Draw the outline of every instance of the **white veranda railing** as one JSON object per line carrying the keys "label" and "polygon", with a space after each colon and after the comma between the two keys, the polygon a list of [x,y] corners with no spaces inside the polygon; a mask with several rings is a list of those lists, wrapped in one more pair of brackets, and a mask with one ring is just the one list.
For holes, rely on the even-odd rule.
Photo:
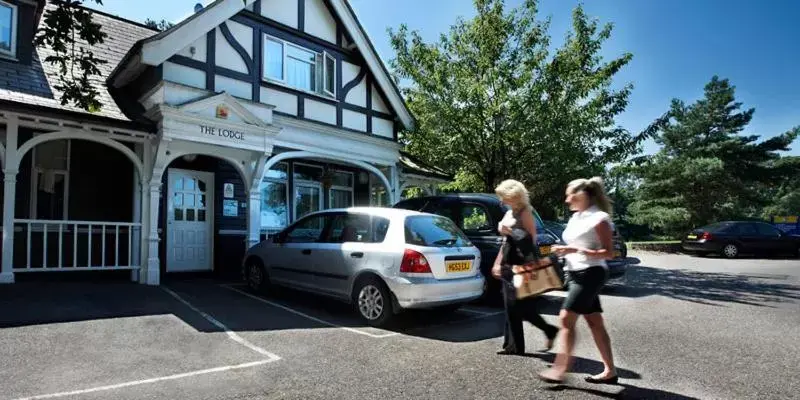
{"label": "white veranda railing", "polygon": [[[139,254],[136,250],[141,238],[141,224],[120,222],[53,220],[15,219],[15,242],[25,245],[15,245],[15,255],[14,272],[106,270],[127,270],[140,268]],[[25,260],[20,264],[19,259]]]}

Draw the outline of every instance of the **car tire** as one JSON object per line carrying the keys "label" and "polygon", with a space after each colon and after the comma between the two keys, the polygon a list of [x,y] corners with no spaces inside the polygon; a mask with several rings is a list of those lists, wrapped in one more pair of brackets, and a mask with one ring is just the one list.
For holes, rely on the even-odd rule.
{"label": "car tire", "polygon": [[394,314],[392,295],[385,283],[375,276],[367,276],[358,280],[353,291],[353,303],[357,313],[368,325],[375,327],[383,327],[389,324]]}
{"label": "car tire", "polygon": [[252,257],[247,260],[245,266],[247,287],[252,291],[259,293],[265,293],[269,285],[269,278],[266,269],[260,259]]}
{"label": "car tire", "polygon": [[730,243],[725,245],[724,245],[722,249],[722,255],[727,258],[730,259],[737,258],[739,255],[739,248],[736,244]]}

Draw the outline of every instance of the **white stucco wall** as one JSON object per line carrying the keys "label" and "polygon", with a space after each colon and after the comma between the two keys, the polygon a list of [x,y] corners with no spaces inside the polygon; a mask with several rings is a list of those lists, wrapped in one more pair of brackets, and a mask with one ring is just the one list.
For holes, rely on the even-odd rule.
{"label": "white stucco wall", "polygon": [[231,32],[238,42],[246,51],[248,55],[252,58],[253,54],[253,30],[252,28],[234,21],[226,21],[226,24]]}
{"label": "white stucco wall", "polygon": [[373,117],[372,122],[372,128],[373,134],[384,137],[389,138],[393,138],[393,121],[387,120],[381,118]]}
{"label": "white stucco wall", "polygon": [[336,107],[328,104],[310,99],[305,99],[304,106],[304,114],[305,118],[319,121],[331,124],[336,124]]}
{"label": "white stucco wall", "polygon": [[[207,39],[205,34],[203,36],[179,52],[178,54],[204,63],[207,59]],[[192,47],[194,47],[195,54],[192,56],[191,50]]]}
{"label": "white stucco wall", "polygon": [[236,50],[230,45],[221,32],[220,28],[216,28],[216,42],[215,65],[223,67],[242,73],[247,73],[247,66],[245,62]]}
{"label": "white stucco wall", "polygon": [[364,107],[366,107],[366,76],[361,79],[361,80],[358,84],[349,91],[345,99],[346,102],[352,104]]}
{"label": "white stucco wall", "polygon": [[336,24],[335,20],[326,7],[322,0],[300,0],[305,2],[305,31],[312,35],[332,43],[336,43]]}
{"label": "white stucco wall", "polygon": [[205,89],[206,75],[204,71],[168,62],[163,63],[163,78],[164,80],[202,89]]}
{"label": "white stucco wall", "polygon": [[298,8],[297,1],[306,1],[304,0],[262,0],[260,14],[265,17],[294,28],[298,28]]}
{"label": "white stucco wall", "polygon": [[250,100],[252,99],[252,85],[251,83],[229,78],[221,75],[215,75],[215,91],[218,92],[226,91],[231,95],[235,97]]}
{"label": "white stucco wall", "polygon": [[274,105],[276,111],[292,115],[297,115],[297,96],[287,93],[263,87],[262,86],[260,94],[260,100],[262,103]]}
{"label": "white stucco wall", "polygon": [[382,99],[377,88],[373,84],[372,91],[372,109],[378,111],[386,113],[390,113],[391,112]]}
{"label": "white stucco wall", "polygon": [[344,127],[361,131],[366,132],[366,118],[365,114],[348,110],[343,110],[342,117],[342,124]]}

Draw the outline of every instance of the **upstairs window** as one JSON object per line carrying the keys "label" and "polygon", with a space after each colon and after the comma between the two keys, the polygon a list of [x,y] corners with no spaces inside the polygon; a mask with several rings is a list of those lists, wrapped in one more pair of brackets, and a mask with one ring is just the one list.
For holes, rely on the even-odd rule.
{"label": "upstairs window", "polygon": [[1,1],[0,2],[0,55],[15,57],[16,53],[16,33],[17,7],[11,4]]}
{"label": "upstairs window", "polygon": [[265,36],[264,45],[264,58],[262,75],[264,79],[304,91],[332,97],[336,95],[336,65],[335,58],[327,52],[318,53],[276,38]]}

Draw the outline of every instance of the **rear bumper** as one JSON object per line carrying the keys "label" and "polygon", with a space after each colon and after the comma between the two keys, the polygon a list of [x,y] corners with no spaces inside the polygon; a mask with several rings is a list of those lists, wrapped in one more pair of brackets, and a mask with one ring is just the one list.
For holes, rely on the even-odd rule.
{"label": "rear bumper", "polygon": [[681,246],[684,251],[693,252],[716,252],[720,251],[720,246],[716,243],[704,241],[683,241]]}
{"label": "rear bumper", "polygon": [[440,280],[430,277],[396,277],[385,280],[388,286],[395,296],[401,308],[425,308],[470,302],[482,296],[484,288],[485,279],[481,274],[477,274],[473,277],[447,280]]}

